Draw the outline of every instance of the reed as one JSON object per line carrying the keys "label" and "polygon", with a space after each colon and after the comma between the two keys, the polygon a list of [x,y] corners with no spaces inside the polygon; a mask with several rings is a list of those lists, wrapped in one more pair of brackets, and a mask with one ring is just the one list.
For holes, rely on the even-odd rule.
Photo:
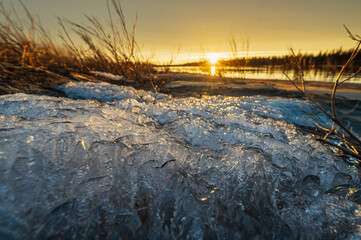
{"label": "reed", "polygon": [[[137,19],[130,30],[127,28],[127,24],[121,7],[120,0],[110,0],[106,1],[109,20],[109,24],[105,25],[95,17],[85,15],[87,22],[86,24],[79,24],[67,19],[58,18],[59,26],[61,34],[58,38],[53,38],[43,27],[39,19],[35,18],[28,10],[21,0],[19,0],[27,19],[21,19],[14,8],[6,8],[1,0],[0,3],[0,18],[4,19],[0,24],[0,62],[5,63],[51,70],[56,72],[73,71],[83,72],[96,71],[108,72],[137,80],[142,79],[142,76],[152,73],[154,71],[153,66],[148,60],[144,60],[135,38]],[[78,35],[83,43],[74,40],[74,35]],[[61,42],[64,44],[55,44]]]}
{"label": "reed", "polygon": [[361,72],[361,66],[350,77],[343,77],[344,74],[347,68],[354,68],[351,64],[357,57],[361,51],[361,36],[352,34],[346,26],[345,26],[350,38],[357,43],[355,48],[354,48],[346,61],[342,66],[334,82],[333,88],[330,101],[331,109],[331,113],[321,106],[307,91],[307,85],[304,76],[303,69],[305,60],[300,55],[296,55],[294,51],[291,49],[292,54],[295,61],[295,67],[298,71],[298,76],[293,81],[286,73],[285,75],[291,83],[329,119],[332,121],[332,125],[316,123],[318,127],[316,131],[325,133],[323,137],[316,139],[337,148],[344,153],[357,159],[356,164],[361,165],[361,139],[352,132],[351,128],[343,123],[339,117],[336,110],[336,103],[337,89],[343,84],[354,78],[357,74]]}
{"label": "reed", "polygon": [[251,58],[250,60],[249,53],[249,48],[250,44],[248,39],[244,41],[241,42],[242,54],[241,58],[239,55],[239,51],[238,44],[233,34],[232,33],[230,41],[229,39],[229,44],[232,54],[232,58],[230,59],[224,59],[220,61],[221,64],[225,66],[231,66],[236,67],[237,70],[240,74],[241,72],[240,77],[241,79],[245,79],[246,77],[247,68],[249,65]]}

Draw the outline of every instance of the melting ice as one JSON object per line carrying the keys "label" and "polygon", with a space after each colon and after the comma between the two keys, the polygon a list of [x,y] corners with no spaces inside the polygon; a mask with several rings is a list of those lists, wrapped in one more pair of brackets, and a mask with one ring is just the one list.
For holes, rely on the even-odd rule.
{"label": "melting ice", "polygon": [[311,122],[303,112],[310,108],[304,101],[278,98],[254,97],[241,98],[216,96],[209,97],[173,99],[166,95],[160,95],[131,88],[99,83],[70,83],[59,88],[70,98],[59,98],[21,94],[0,96],[0,239],[120,239],[185,239],[333,239],[338,238],[357,239],[361,238],[361,197],[355,186],[360,186],[360,177],[357,169],[347,166],[325,146],[299,132],[295,125],[313,126]]}

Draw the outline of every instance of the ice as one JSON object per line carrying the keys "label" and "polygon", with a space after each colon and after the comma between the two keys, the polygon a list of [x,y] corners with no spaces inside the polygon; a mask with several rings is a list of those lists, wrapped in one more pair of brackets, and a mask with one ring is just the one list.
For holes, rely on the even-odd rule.
{"label": "ice", "polygon": [[359,239],[361,235],[361,205],[359,169],[347,165],[326,146],[302,134],[295,126],[313,124],[298,108],[308,106],[306,102],[279,98],[257,97],[236,98],[219,96],[173,99],[165,95],[158,101],[146,101],[144,96],[152,96],[154,100],[157,95],[131,88],[99,83],[70,83],[60,88],[72,99],[20,94],[0,96],[0,239],[45,239],[49,238],[70,239],[215,239]]}
{"label": "ice", "polygon": [[101,101],[110,102],[117,101],[125,99],[135,99],[141,102],[150,102],[160,99],[169,98],[169,96],[162,94],[157,94],[141,90],[135,91],[135,89],[131,87],[125,86],[120,86],[112,84],[106,83],[84,82],[70,82],[57,88],[64,92],[69,98],[80,99],[95,99]]}

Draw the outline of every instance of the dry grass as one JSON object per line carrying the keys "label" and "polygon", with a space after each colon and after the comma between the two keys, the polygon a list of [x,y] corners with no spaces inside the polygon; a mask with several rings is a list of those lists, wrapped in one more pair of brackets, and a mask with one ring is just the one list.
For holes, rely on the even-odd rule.
{"label": "dry grass", "polygon": [[[0,62],[23,66],[32,67],[51,70],[57,72],[78,71],[82,72],[97,71],[109,72],[115,74],[121,75],[128,79],[141,79],[143,75],[148,75],[154,71],[151,63],[143,59],[135,38],[136,26],[136,21],[130,32],[127,28],[127,26],[121,6],[120,0],[111,0],[106,2],[108,11],[109,21],[109,25],[103,25],[101,21],[85,14],[88,24],[81,25],[66,19],[59,18],[59,27],[62,33],[60,39],[52,37],[43,27],[40,21],[31,14],[23,3],[19,0],[19,2],[23,7],[26,19],[21,19],[13,7],[6,8],[2,2],[0,2],[0,18],[4,19],[0,24]],[[74,35],[78,35],[85,45],[77,42],[73,39]],[[61,42],[64,44],[57,44],[54,42]]]}
{"label": "dry grass", "polygon": [[294,80],[290,79],[287,74],[285,74],[294,86],[324,114],[332,121],[331,127],[326,124],[318,122],[318,131],[324,132],[324,137],[317,140],[324,142],[337,148],[346,154],[358,159],[356,163],[361,166],[361,139],[352,132],[350,127],[345,125],[338,116],[335,105],[337,90],[339,86],[355,77],[361,70],[361,67],[353,74],[350,77],[342,78],[346,70],[361,51],[361,37],[358,35],[353,35],[345,25],[345,27],[351,39],[356,42],[356,46],[346,62],[342,67],[335,80],[330,100],[331,110],[331,114],[309,95],[307,91],[307,85],[304,77],[302,59],[301,55],[296,55],[292,49],[291,49],[299,75]]}
{"label": "dry grass", "polygon": [[250,62],[249,51],[249,40],[243,41],[241,43],[242,50],[243,56],[241,57],[238,56],[238,45],[234,35],[232,35],[230,41],[229,39],[229,44],[233,57],[233,58],[227,60],[223,60],[222,63],[223,65],[227,65],[227,63],[230,63],[237,68],[237,71],[241,73],[240,78],[242,79],[246,79],[246,74],[247,68]]}
{"label": "dry grass", "polygon": [[46,67],[54,62],[53,58],[58,58],[58,52],[50,37],[45,31],[40,22],[35,19],[28,11],[21,1],[19,1],[23,6],[27,17],[26,21],[21,19],[13,8],[9,10],[5,8],[3,2],[0,2],[0,11],[1,17],[5,20],[0,22],[0,61],[24,66],[29,65],[33,66]]}

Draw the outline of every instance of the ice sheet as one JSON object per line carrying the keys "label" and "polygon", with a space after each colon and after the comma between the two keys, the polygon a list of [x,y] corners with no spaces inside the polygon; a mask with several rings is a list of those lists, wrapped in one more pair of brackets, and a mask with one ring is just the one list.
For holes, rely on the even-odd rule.
{"label": "ice sheet", "polygon": [[348,166],[325,146],[301,134],[293,124],[312,124],[298,107],[307,107],[305,102],[276,98],[253,97],[241,98],[216,96],[212,97],[172,99],[165,95],[157,102],[153,93],[108,84],[80,83],[60,87],[73,99],[19,94],[0,96],[0,239],[41,239],[54,237],[64,239],[116,239],[120,236],[124,238],[177,239],[189,238],[252,239],[321,239],[343,238],[356,239],[361,238],[361,198],[357,187],[360,183],[359,171]]}
{"label": "ice sheet", "polygon": [[126,86],[120,86],[108,83],[82,82],[70,82],[57,88],[64,92],[69,98],[80,99],[94,99],[107,102],[118,101],[124,99],[135,99],[141,102],[148,102],[155,101],[155,99],[160,99],[169,98],[169,96],[162,94],[155,94],[155,93],[142,90],[135,90],[134,88]]}

